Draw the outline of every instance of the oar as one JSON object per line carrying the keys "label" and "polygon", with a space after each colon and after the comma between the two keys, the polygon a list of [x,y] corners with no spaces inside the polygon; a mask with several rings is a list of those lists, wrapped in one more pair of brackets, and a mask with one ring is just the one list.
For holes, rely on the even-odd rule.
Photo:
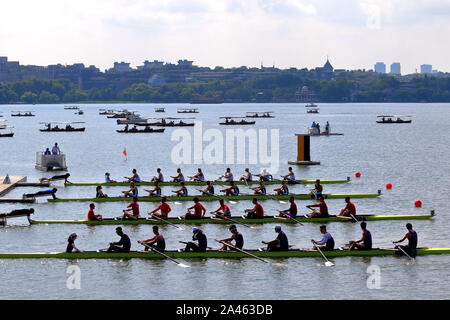
{"label": "oar", "polygon": [[101,252],[105,252],[109,249],[107,248],[103,249],[100,249],[96,250],[97,253]]}
{"label": "oar", "polygon": [[153,247],[146,244],[138,241],[138,243],[139,243],[144,246],[161,255],[176,263],[179,267],[188,268],[191,266],[182,263],[176,260],[161,252]]}
{"label": "oar", "polygon": [[[297,223],[301,225],[303,225],[301,222],[292,217],[288,214],[285,213],[283,217],[286,216],[290,219]],[[282,211],[278,211],[281,213],[282,213]]]}
{"label": "oar", "polygon": [[210,212],[210,214],[213,214],[218,217],[224,220],[228,220],[237,224],[239,224],[251,229],[259,229],[259,227],[251,226],[248,225],[243,223],[230,218],[226,217],[214,212]]}
{"label": "oar", "polygon": [[183,230],[181,231],[187,230],[183,227],[180,227],[166,220],[152,214],[151,216],[152,218],[156,218],[159,221],[161,221],[169,225],[174,227],[179,230]]}
{"label": "oar", "polygon": [[400,249],[406,256],[412,260],[414,259],[408,254],[399,246],[393,242],[392,242],[396,248]]}
{"label": "oar", "polygon": [[243,253],[247,255],[257,259],[266,263],[268,263],[270,262],[266,260],[259,257],[234,246],[223,241],[221,241],[217,239],[214,240],[233,249]]}
{"label": "oar", "polygon": [[332,267],[330,266],[334,266],[334,263],[330,262],[326,257],[321,250],[315,243],[312,239],[311,241],[316,249],[317,249],[326,261],[325,264],[325,266]]}

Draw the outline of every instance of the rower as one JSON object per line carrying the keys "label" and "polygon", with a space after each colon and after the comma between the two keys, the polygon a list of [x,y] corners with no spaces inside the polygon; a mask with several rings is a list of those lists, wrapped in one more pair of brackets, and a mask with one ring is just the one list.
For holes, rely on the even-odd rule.
{"label": "rower", "polygon": [[[318,246],[322,251],[327,250],[325,251],[330,251],[334,249],[334,247],[335,243],[333,238],[329,232],[327,232],[325,224],[320,226],[320,231],[323,235],[323,237],[321,241],[317,242],[315,240],[311,240],[314,244],[318,245]],[[316,246],[315,246],[311,249],[313,250],[317,250]]]}
{"label": "rower", "polygon": [[[153,237],[146,240],[138,241],[138,243],[147,245],[151,247],[153,247],[157,250],[164,253],[166,245],[164,237],[159,233],[159,227],[157,226],[153,226],[152,228],[154,235]],[[149,249],[146,245],[144,249],[147,252]]]}
{"label": "rower", "polygon": [[193,228],[193,233],[192,240],[194,241],[198,241],[198,244],[197,244],[193,242],[189,242],[187,243],[185,248],[185,252],[190,252],[191,250],[194,252],[205,252],[207,248],[207,238],[203,231],[197,228]]}
{"label": "rower", "polygon": [[141,182],[141,180],[138,174],[137,175],[137,171],[138,170],[134,169],[132,171],[133,174],[132,177],[124,177],[124,178],[129,180],[126,182],[133,182],[137,183]]}
{"label": "rower", "polygon": [[154,185],[154,189],[148,190],[150,189],[145,189],[143,190],[149,193],[148,197],[149,196],[150,197],[154,196],[159,197],[161,196],[161,189],[157,180],[156,182],[155,180]]}
{"label": "rower", "polygon": [[354,204],[350,201],[350,197],[346,196],[348,197],[345,197],[346,206],[342,209],[341,210],[339,215],[337,216],[340,217],[348,219],[353,220],[355,220],[354,219],[356,215],[356,208]]}
{"label": "rower", "polygon": [[66,253],[70,253],[74,252],[79,253],[83,253],[84,251],[78,249],[75,245],[74,241],[76,240],[77,236],[77,234],[76,233],[72,233],[68,238],[68,244],[66,249]]}
{"label": "rower", "polygon": [[58,199],[55,195],[57,191],[57,188],[52,188],[54,189],[50,189],[36,192],[37,193],[23,194],[23,199],[28,198],[32,198],[36,197],[43,196],[51,195],[53,199]]}
{"label": "rower", "polygon": [[64,183],[67,184],[71,184],[71,182],[67,180],[70,176],[70,173],[66,173],[65,175],[57,175],[50,178],[44,178],[46,177],[40,178],[39,177],[39,181],[40,183],[53,181],[58,180],[64,180]]}
{"label": "rower", "polygon": [[[219,240],[218,241],[220,242],[224,242],[230,245],[232,245],[232,241],[235,241],[234,247],[241,249],[243,248],[244,240],[242,234],[237,231],[237,227],[235,225],[231,225],[228,230],[232,233],[231,237]],[[237,251],[235,249],[228,246],[224,244],[218,251],[225,251],[229,249],[233,251]]]}
{"label": "rower", "polygon": [[266,195],[266,189],[264,185],[262,180],[259,180],[259,185],[256,187],[250,187],[250,189],[254,190],[254,195]]}
{"label": "rower", "polygon": [[264,168],[260,174],[255,174],[255,176],[257,176],[261,179],[259,180],[268,181],[273,180],[273,176]]}
{"label": "rower", "polygon": [[[168,217],[169,212],[171,211],[171,207],[166,203],[167,199],[164,195],[161,199],[161,204],[155,209],[148,213],[149,214],[156,216],[163,219],[167,219]],[[161,214],[155,213],[160,210],[161,212]]]}
{"label": "rower", "polygon": [[116,183],[119,181],[113,180],[111,179],[110,174],[111,173],[107,172],[105,174],[105,182],[108,183]]}
{"label": "rower", "polygon": [[310,191],[309,195],[314,195],[314,196],[316,199],[321,196],[322,196],[323,187],[320,183],[320,179],[317,179],[315,183],[314,189],[311,189],[311,193]]}
{"label": "rower", "polygon": [[[206,212],[206,210],[202,204],[199,201],[198,197],[194,197],[193,202],[194,200],[194,205],[188,208],[184,218],[187,220],[188,219],[199,219],[203,218]],[[191,210],[194,209],[194,213],[192,215]]]}
{"label": "rower", "polygon": [[229,206],[225,204],[224,199],[220,199],[219,201],[220,207],[215,211],[212,212],[223,216],[229,218],[231,217],[231,212]]}
{"label": "rower", "polygon": [[98,214],[97,216],[94,212],[95,207],[94,203],[91,203],[89,206],[90,208],[88,212],[88,221],[101,221],[103,220],[102,215]]}
{"label": "rower", "polygon": [[289,166],[288,170],[289,170],[288,174],[284,175],[282,175],[283,180],[287,180],[289,184],[295,183],[295,175],[291,166],[290,168]]}
{"label": "rower", "polygon": [[[415,257],[417,253],[416,254],[416,250],[418,242],[418,238],[417,233],[413,228],[411,223],[406,223],[406,227],[408,231],[403,238],[397,241],[393,241],[394,244],[402,242],[407,239],[408,239],[408,244],[406,245],[398,245],[398,247],[402,248],[404,251],[412,257]],[[399,250],[395,253],[400,255],[404,254]]]}
{"label": "rower", "polygon": [[205,178],[201,168],[198,168],[198,173],[193,176],[190,176],[189,178],[194,181],[198,181],[202,182],[205,181]]}
{"label": "rower", "polygon": [[230,187],[219,191],[221,192],[225,192],[225,195],[228,196],[238,196],[239,194],[239,188],[235,185],[234,181],[230,181]]}
{"label": "rower", "polygon": [[96,188],[96,198],[104,198],[108,197],[108,195],[103,193],[102,188],[101,184],[100,186],[99,184]]}
{"label": "rower", "polygon": [[[324,218],[328,217],[328,208],[324,200],[323,196],[320,196],[319,199],[319,204],[307,205],[306,204],[306,208],[308,208],[312,210],[312,213],[308,216],[311,218],[315,217],[318,218]],[[315,209],[312,208],[319,207],[319,211],[318,211]]]}
{"label": "rower", "polygon": [[[122,218],[124,220],[128,219],[137,220],[139,217],[139,204],[136,202],[138,201],[137,197],[133,197],[133,199],[131,203],[126,207],[129,209],[124,209],[123,212],[124,214]],[[128,213],[128,212],[132,211],[132,215]]]}
{"label": "rower", "polygon": [[288,251],[289,249],[288,239],[285,233],[281,230],[281,226],[275,226],[275,232],[278,233],[277,238],[271,241],[265,242],[267,241],[262,241],[263,244],[267,244],[267,251]]}
{"label": "rower", "polygon": [[160,168],[157,168],[157,176],[154,176],[151,180],[151,182],[156,182],[154,181],[160,182],[164,182],[164,178]]}
{"label": "rower", "polygon": [[171,176],[171,178],[173,178],[172,182],[184,182],[185,180],[180,168],[178,168],[177,171],[177,175],[175,176]]}
{"label": "rower", "polygon": [[287,195],[289,194],[289,190],[286,184],[285,180],[284,179],[281,183],[281,187],[273,190],[276,192],[276,195]]}
{"label": "rower", "polygon": [[227,168],[225,174],[220,178],[224,177],[226,182],[230,182],[233,181],[233,175],[230,168]]}
{"label": "rower", "polygon": [[129,252],[131,247],[131,243],[130,239],[127,234],[123,233],[122,227],[117,227],[116,230],[116,234],[120,236],[120,240],[117,242],[110,242],[110,247],[108,248],[108,252]]}
{"label": "rower", "polygon": [[246,182],[252,181],[252,175],[250,171],[249,172],[249,168],[246,168],[245,170],[246,174],[240,177],[239,181],[248,181]]}
{"label": "rower", "polygon": [[360,226],[362,230],[362,237],[360,240],[354,241],[350,241],[350,245],[349,250],[359,249],[360,250],[371,250],[372,248],[372,239],[371,232],[365,228],[367,226],[366,222],[361,222]]}
{"label": "rower", "polygon": [[245,209],[245,213],[247,213],[246,217],[247,219],[258,218],[264,218],[264,211],[262,206],[258,203],[257,198],[253,198],[252,203],[255,205],[254,208],[250,209]]}
{"label": "rower", "polygon": [[177,190],[173,190],[172,192],[177,194],[176,195],[179,197],[186,197],[188,196],[188,192],[184,182],[180,182],[180,186],[181,188]]}
{"label": "rower", "polygon": [[200,190],[203,197],[204,196],[210,196],[214,195],[214,188],[210,181],[207,181],[206,184],[206,188],[202,190]]}
{"label": "rower", "polygon": [[134,182],[130,182],[130,189],[126,191],[122,191],[125,197],[137,197],[138,195],[138,189],[135,185]]}
{"label": "rower", "polygon": [[291,218],[295,218],[297,215],[297,207],[293,196],[289,196],[291,197],[289,199],[290,205],[289,209],[279,211],[279,217],[285,217],[290,216]]}

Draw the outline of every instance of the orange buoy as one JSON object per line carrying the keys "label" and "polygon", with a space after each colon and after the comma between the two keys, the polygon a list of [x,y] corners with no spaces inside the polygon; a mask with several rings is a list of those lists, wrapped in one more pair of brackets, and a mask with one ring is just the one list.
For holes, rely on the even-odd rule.
{"label": "orange buoy", "polygon": [[391,183],[387,183],[386,185],[386,189],[392,189],[392,184]]}
{"label": "orange buoy", "polygon": [[361,174],[360,172],[356,172],[355,175],[356,178],[360,178]]}
{"label": "orange buoy", "polygon": [[416,208],[417,207],[421,207],[422,206],[422,202],[419,200],[417,200],[414,202]]}

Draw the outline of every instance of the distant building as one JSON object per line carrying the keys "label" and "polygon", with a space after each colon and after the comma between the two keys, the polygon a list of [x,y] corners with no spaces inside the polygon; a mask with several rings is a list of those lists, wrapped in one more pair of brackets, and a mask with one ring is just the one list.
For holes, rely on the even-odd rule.
{"label": "distant building", "polygon": [[117,73],[121,73],[133,71],[132,70],[131,66],[130,68],[130,63],[120,62],[114,62],[114,66],[113,68]]}
{"label": "distant building", "polygon": [[386,73],[386,66],[384,62],[377,62],[374,66],[374,71],[377,73]]}
{"label": "distant building", "polygon": [[420,73],[423,74],[432,73],[432,65],[426,64],[422,64],[420,67]]}
{"label": "distant building", "polygon": [[318,96],[315,92],[311,90],[306,86],[301,86],[303,87],[299,87],[295,93],[295,100],[298,102],[313,102],[318,101]]}
{"label": "distant building", "polygon": [[148,83],[149,85],[154,87],[158,87],[162,85],[166,82],[164,78],[156,74],[154,74],[149,78]]}
{"label": "distant building", "polygon": [[393,74],[400,75],[401,73],[401,66],[399,62],[395,62],[391,64],[390,69],[390,73]]}
{"label": "distant building", "polygon": [[152,61],[145,60],[143,66],[138,67],[138,69],[144,68],[153,69],[162,68],[164,64],[164,62],[162,61],[155,60],[151,62]]}
{"label": "distant building", "polygon": [[183,60],[178,60],[178,66],[187,67],[192,67],[193,63],[193,61],[190,61],[185,59]]}
{"label": "distant building", "polygon": [[323,79],[330,80],[332,77],[334,68],[333,67],[327,58],[326,62],[323,67],[317,67],[314,69],[315,77],[319,79]]}

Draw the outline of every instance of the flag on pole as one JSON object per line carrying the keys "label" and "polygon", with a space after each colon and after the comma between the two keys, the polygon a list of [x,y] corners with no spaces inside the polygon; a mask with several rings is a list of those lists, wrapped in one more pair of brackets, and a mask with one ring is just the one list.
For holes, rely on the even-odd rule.
{"label": "flag on pole", "polygon": [[125,162],[127,160],[127,156],[126,147],[124,147],[123,154],[125,157]]}

